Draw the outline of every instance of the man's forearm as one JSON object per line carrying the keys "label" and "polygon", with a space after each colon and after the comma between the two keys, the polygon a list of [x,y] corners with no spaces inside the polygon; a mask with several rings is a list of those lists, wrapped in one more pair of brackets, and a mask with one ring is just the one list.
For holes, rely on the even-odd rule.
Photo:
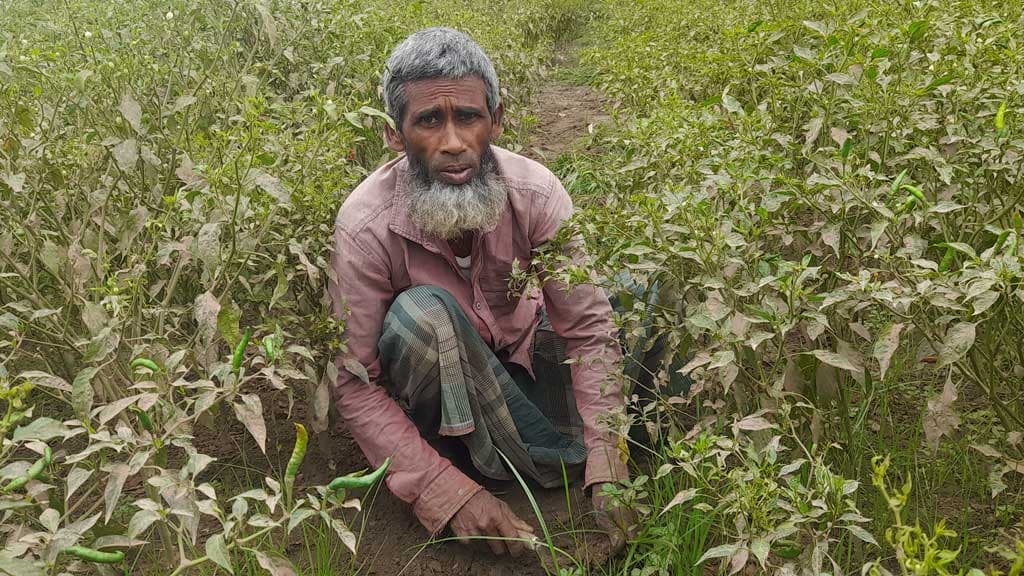
{"label": "man's forearm", "polygon": [[379,385],[364,383],[339,367],[340,376],[335,396],[338,409],[352,435],[372,466],[377,466],[390,456],[393,460],[386,479],[387,486],[397,497],[413,505],[414,513],[431,534],[439,533],[454,515],[481,487],[441,456],[420,435],[415,426],[393,399]]}

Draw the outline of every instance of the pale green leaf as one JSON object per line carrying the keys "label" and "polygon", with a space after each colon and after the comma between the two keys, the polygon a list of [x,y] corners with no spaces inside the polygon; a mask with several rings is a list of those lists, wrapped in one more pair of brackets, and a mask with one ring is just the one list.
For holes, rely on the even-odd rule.
{"label": "pale green leaf", "polygon": [[92,380],[98,371],[97,367],[88,367],[81,370],[76,376],[72,384],[72,406],[77,417],[84,422],[88,422],[90,413],[93,405],[95,395]]}
{"label": "pale green leaf", "polygon": [[873,355],[879,363],[880,371],[880,379],[884,380],[885,376],[890,364],[891,360],[899,345],[900,335],[905,324],[899,323],[892,323],[884,333],[880,335],[874,346]]}
{"label": "pale green leaf", "polygon": [[266,424],[263,417],[263,409],[262,404],[258,396],[254,394],[243,394],[239,395],[241,402],[234,402],[232,406],[239,421],[243,423],[252,436],[256,441],[262,452],[266,453]]}
{"label": "pale green leaf", "polygon": [[205,551],[207,556],[215,563],[233,575],[234,571],[230,558],[223,534],[218,533],[208,538],[205,544]]}

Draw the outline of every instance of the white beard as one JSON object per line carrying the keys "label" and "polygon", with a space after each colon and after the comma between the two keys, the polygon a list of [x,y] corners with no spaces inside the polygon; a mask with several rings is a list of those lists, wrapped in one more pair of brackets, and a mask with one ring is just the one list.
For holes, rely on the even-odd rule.
{"label": "white beard", "polygon": [[488,148],[482,156],[478,174],[465,184],[459,185],[448,184],[431,178],[424,168],[410,157],[409,192],[409,213],[412,220],[424,233],[447,240],[461,237],[465,232],[474,231],[488,232],[497,227],[507,203],[507,192],[498,173],[493,155]]}

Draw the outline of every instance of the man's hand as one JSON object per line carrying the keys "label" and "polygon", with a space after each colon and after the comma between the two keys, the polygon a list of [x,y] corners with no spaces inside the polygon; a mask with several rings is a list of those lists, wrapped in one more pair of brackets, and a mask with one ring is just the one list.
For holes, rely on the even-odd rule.
{"label": "man's hand", "polygon": [[592,490],[592,505],[597,517],[598,526],[608,535],[608,547],[606,560],[618,555],[624,548],[628,538],[634,536],[634,518],[632,512],[624,506],[613,506],[608,497],[603,494],[603,485],[595,485]]}
{"label": "man's hand", "polygon": [[501,555],[507,550],[512,556],[518,556],[525,547],[521,539],[534,537],[533,528],[528,524],[518,518],[506,504],[485,490],[481,490],[467,501],[451,520],[449,525],[457,538],[465,538],[464,544],[474,537],[493,537],[514,539],[518,540],[486,540],[494,554]]}

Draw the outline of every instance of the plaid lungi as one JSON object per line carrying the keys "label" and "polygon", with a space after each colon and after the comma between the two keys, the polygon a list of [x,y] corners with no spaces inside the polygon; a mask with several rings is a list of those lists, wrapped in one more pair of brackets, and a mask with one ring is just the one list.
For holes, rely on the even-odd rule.
{"label": "plaid lungi", "polygon": [[556,487],[563,482],[563,462],[568,475],[578,476],[586,457],[582,436],[582,423],[573,397],[569,367],[565,363],[565,344],[544,321],[536,332],[533,358],[536,381],[514,365],[504,365],[475,330],[453,297],[445,289],[421,285],[399,294],[387,313],[378,347],[389,390],[417,426],[423,437],[459,437],[466,446],[473,464],[485,477],[506,480],[512,478],[497,452],[501,451],[524,477],[531,478],[544,487]]}

